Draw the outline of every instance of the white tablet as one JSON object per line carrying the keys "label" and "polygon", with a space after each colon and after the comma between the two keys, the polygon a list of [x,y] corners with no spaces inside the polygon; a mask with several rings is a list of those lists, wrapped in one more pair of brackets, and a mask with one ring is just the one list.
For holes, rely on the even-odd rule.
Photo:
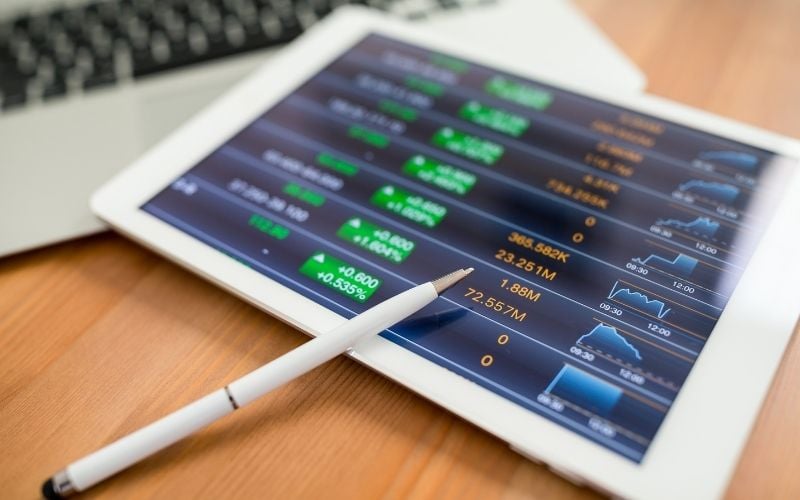
{"label": "white tablet", "polygon": [[411,319],[357,347],[351,356],[504,440],[521,453],[544,462],[571,479],[624,497],[705,498],[722,494],[798,316],[798,218],[800,207],[799,145],[794,141],[651,97],[606,95],[536,74],[531,68],[482,53],[479,35],[472,46],[457,45],[360,9],[341,9],[102,188],[92,200],[94,211],[117,229],[313,336],[409,287],[465,265],[477,269],[467,280]]}

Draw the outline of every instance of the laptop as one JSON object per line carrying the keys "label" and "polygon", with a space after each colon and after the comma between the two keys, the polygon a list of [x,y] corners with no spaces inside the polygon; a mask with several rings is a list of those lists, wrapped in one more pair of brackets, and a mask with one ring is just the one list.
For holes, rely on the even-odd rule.
{"label": "laptop", "polygon": [[3,0],[0,4],[0,201],[0,256],[104,230],[104,226],[88,210],[88,198],[92,191],[253,69],[267,61],[274,50],[294,38],[337,7],[349,3],[365,4],[423,24],[456,40],[480,36],[500,60],[527,60],[531,65],[557,71],[560,75],[630,92],[642,90],[646,82],[641,72],[567,0],[184,0],[105,0],[101,1]]}

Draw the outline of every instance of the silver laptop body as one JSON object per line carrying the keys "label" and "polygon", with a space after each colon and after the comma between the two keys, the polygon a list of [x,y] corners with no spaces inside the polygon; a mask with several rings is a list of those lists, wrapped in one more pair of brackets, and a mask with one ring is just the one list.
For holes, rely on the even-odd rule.
{"label": "silver laptop body", "polygon": [[[214,50],[214,32],[219,44],[247,43],[248,36],[287,40],[319,18],[314,9],[345,1],[309,0],[109,0],[94,3],[87,26],[70,28],[81,37],[69,47],[68,23],[77,21],[66,15],[47,21],[61,7],[86,11],[87,2],[40,0],[1,0],[0,5],[0,52],[6,51],[0,67],[0,256],[103,230],[102,224],[88,211],[88,198],[94,189],[257,66],[267,61],[277,45],[234,53],[168,69],[183,49],[203,60],[201,50]],[[405,0],[392,2],[370,2],[385,6],[396,15],[412,18],[449,37],[471,40],[478,34],[499,59],[521,59],[561,75],[629,91],[643,90],[645,81],[640,71],[566,0],[504,0],[492,1]],[[37,52],[37,37],[53,37],[55,50]],[[24,12],[39,13],[22,29],[13,23]],[[73,66],[58,67],[71,54]],[[173,4],[181,4],[182,11],[170,15]],[[19,75],[22,69],[32,76],[21,82]],[[143,21],[136,14],[138,8],[144,9]],[[25,83],[24,96],[18,89]]]}

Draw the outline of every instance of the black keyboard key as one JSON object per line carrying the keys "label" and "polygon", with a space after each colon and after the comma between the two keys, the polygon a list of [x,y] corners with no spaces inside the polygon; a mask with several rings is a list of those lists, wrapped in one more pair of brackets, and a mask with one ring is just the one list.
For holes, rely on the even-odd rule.
{"label": "black keyboard key", "polygon": [[18,18],[14,21],[13,25],[15,29],[19,29],[25,31],[29,30],[28,29],[30,20],[30,16],[23,16]]}
{"label": "black keyboard key", "polygon": [[100,21],[103,25],[105,27],[110,30],[114,30],[117,26],[120,15],[120,3],[116,1],[105,1],[98,4],[98,12]]}
{"label": "black keyboard key", "polygon": [[240,52],[238,49],[230,45],[223,31],[215,34],[209,34],[209,48],[207,54],[207,59],[211,59],[228,56]]}
{"label": "black keyboard key", "polygon": [[65,34],[62,33],[52,39],[52,55],[57,67],[66,69],[71,67],[74,64],[76,48],[74,42]]}
{"label": "black keyboard key", "polygon": [[309,2],[310,8],[314,11],[317,16],[321,18],[326,15],[332,11],[332,6],[330,0],[310,0]]}
{"label": "black keyboard key", "polygon": [[8,44],[13,32],[13,24],[9,22],[0,21],[0,55],[6,52]]}
{"label": "black keyboard key", "polygon": [[256,18],[254,22],[244,24],[245,40],[245,44],[243,49],[247,50],[270,46],[271,40],[264,32],[257,18]]}
{"label": "black keyboard key", "polygon": [[236,4],[232,12],[243,24],[247,24],[247,23],[257,19],[258,13],[258,8],[254,1],[250,0],[239,0]]}
{"label": "black keyboard key", "polygon": [[185,17],[189,15],[189,5],[187,0],[175,0],[172,5],[172,7],[176,12]]}
{"label": "black keyboard key", "polygon": [[51,28],[50,17],[46,15],[37,15],[30,18],[27,33],[28,36],[34,44],[39,44],[45,41]]}
{"label": "black keyboard key", "polygon": [[137,2],[134,5],[134,11],[137,17],[142,20],[150,24],[154,18],[153,7],[151,4]]}
{"label": "black keyboard key", "polygon": [[140,77],[152,74],[162,69],[159,64],[155,61],[149,53],[141,53],[137,51],[132,58],[133,74],[134,77]]}
{"label": "black keyboard key", "polygon": [[388,10],[392,2],[389,0],[367,0],[365,3],[369,6],[376,9],[381,10]]}
{"label": "black keyboard key", "polygon": [[173,53],[173,48],[169,45],[167,51],[149,51],[134,51],[132,54],[132,71],[134,78],[142,77],[183,66],[189,63],[207,59],[205,57],[201,59],[191,55],[191,53],[182,52],[181,55],[193,58],[188,60],[177,57],[179,55]]}
{"label": "black keyboard key", "polygon": [[193,51],[187,40],[183,40],[175,41],[176,42],[170,41],[170,47],[171,57],[174,67],[191,64],[199,61],[199,58]]}
{"label": "black keyboard key", "polygon": [[112,35],[106,28],[99,27],[91,32],[90,37],[91,52],[96,56],[102,58],[106,58],[110,56],[113,48],[114,39]]}
{"label": "black keyboard key", "polygon": [[16,59],[16,72],[26,77],[31,77],[36,73],[37,67],[38,54],[35,50],[30,50],[22,51]]}
{"label": "black keyboard key", "polygon": [[302,26],[295,11],[281,15],[279,13],[279,17],[284,33],[282,38],[288,41],[300,35],[302,31]]}
{"label": "black keyboard key", "polygon": [[286,38],[284,34],[284,27],[279,17],[275,14],[273,10],[265,7],[259,12],[259,23],[264,34],[271,40],[276,42],[281,39]]}
{"label": "black keyboard key", "polygon": [[99,72],[95,73],[83,79],[83,89],[88,90],[93,89],[98,87],[110,85],[116,82],[116,75],[112,72]]}
{"label": "black keyboard key", "polygon": [[236,17],[232,15],[227,15],[223,21],[223,28],[227,42],[233,49],[243,47],[246,41],[246,33],[244,28]]}
{"label": "black keyboard key", "polygon": [[205,32],[200,25],[196,23],[188,24],[187,31],[187,37],[186,41],[193,56],[198,59],[202,59],[208,51],[208,38]]}
{"label": "black keyboard key", "polygon": [[116,82],[116,73],[113,59],[109,57],[110,58],[95,58],[92,62],[92,71],[83,77],[83,85],[84,89],[89,89],[112,84]]}
{"label": "black keyboard key", "polygon": [[150,53],[153,60],[160,64],[166,64],[172,59],[172,49],[168,38],[164,32],[159,30],[152,32],[150,39]]}
{"label": "black keyboard key", "polygon": [[4,75],[3,79],[0,82],[0,90],[2,93],[2,109],[5,110],[22,105],[26,102],[27,96],[27,81],[22,79],[12,79]]}
{"label": "black keyboard key", "polygon": [[72,35],[80,34],[83,31],[84,21],[83,9],[79,8],[69,8],[71,9],[66,9],[60,12],[58,18],[66,32]]}
{"label": "black keyboard key", "polygon": [[45,99],[51,99],[57,97],[63,96],[67,93],[67,88],[66,83],[62,75],[57,75],[53,80],[53,81],[46,85],[42,89],[42,97]]}

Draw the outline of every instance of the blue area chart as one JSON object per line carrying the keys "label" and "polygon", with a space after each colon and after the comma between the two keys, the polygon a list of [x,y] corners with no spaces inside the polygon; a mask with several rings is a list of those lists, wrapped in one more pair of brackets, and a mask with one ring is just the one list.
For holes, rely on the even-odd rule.
{"label": "blue area chart", "polygon": [[628,288],[620,288],[619,282],[616,282],[613,287],[607,298],[616,301],[633,309],[650,315],[660,319],[664,318],[668,314],[671,309],[666,307],[666,304],[658,300],[652,300],[640,292],[632,290]]}
{"label": "blue area chart", "polygon": [[595,414],[606,416],[612,411],[622,396],[622,390],[618,387],[613,385],[570,365],[565,364],[545,390],[546,393],[572,403]]}
{"label": "blue area chart", "polygon": [[694,270],[698,263],[697,259],[687,256],[683,254],[679,254],[671,261],[660,256],[652,254],[644,259],[634,257],[633,262],[671,273],[679,276],[688,277]]}
{"label": "blue area chart", "polygon": [[719,222],[714,221],[707,217],[697,217],[696,219],[690,222],[686,222],[674,219],[661,219],[656,222],[657,225],[661,226],[674,228],[683,231],[711,238],[715,235],[720,226]]}
{"label": "blue area chart", "polygon": [[755,155],[734,151],[707,151],[699,153],[698,158],[702,160],[721,164],[745,170],[753,170],[758,164],[758,159]]}
{"label": "blue area chart", "polygon": [[589,345],[596,349],[629,363],[634,364],[640,362],[642,358],[638,350],[621,335],[618,332],[614,327],[602,324],[598,324],[588,333],[580,337],[577,341],[578,344]]}
{"label": "blue area chart", "polygon": [[696,180],[691,180],[680,185],[678,189],[681,191],[705,198],[719,201],[728,204],[732,204],[736,199],[740,192],[739,188],[729,184]]}

